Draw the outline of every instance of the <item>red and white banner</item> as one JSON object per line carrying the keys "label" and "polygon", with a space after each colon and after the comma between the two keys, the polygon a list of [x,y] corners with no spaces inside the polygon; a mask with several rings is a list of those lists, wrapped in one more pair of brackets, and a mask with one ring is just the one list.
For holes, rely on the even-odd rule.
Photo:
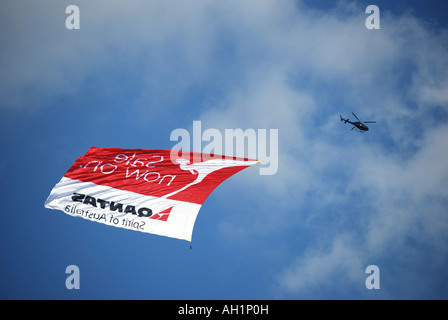
{"label": "red and white banner", "polygon": [[166,236],[190,241],[196,217],[205,199],[220,183],[234,174],[259,161],[247,159],[161,149],[128,149],[91,147],[85,155],[77,159],[61,180],[52,190],[45,203],[45,207],[64,211],[70,215],[118,227]]}

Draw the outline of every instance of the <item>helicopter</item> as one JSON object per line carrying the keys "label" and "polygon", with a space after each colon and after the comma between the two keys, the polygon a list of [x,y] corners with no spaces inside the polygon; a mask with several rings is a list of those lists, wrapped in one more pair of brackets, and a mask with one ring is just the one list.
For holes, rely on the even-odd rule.
{"label": "helicopter", "polygon": [[364,124],[367,123],[376,123],[376,121],[360,121],[358,117],[352,112],[352,113],[354,116],[358,121],[354,122],[349,121],[349,119],[344,119],[340,114],[340,120],[343,121],[345,122],[343,123],[347,123],[347,122],[353,125],[352,130],[355,128],[359,129],[361,131],[368,131],[369,129],[367,125]]}

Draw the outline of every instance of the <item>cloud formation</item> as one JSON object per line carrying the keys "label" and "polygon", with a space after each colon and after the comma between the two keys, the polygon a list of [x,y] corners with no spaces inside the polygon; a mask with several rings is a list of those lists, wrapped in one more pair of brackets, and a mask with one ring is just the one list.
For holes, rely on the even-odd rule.
{"label": "cloud formation", "polygon": [[[233,20],[232,27],[241,31],[235,45],[240,48],[238,60],[245,69],[242,73],[247,81],[230,92],[224,102],[211,107],[200,118],[211,127],[279,128],[280,147],[279,172],[265,184],[258,178],[250,177],[253,190],[262,191],[275,205],[268,205],[262,220],[270,222],[264,228],[250,223],[242,227],[226,225],[225,230],[246,230],[247,234],[281,229],[278,225],[285,227],[285,220],[308,226],[315,230],[316,245],[311,244],[302,252],[294,252],[297,258],[278,278],[279,285],[293,296],[309,289],[321,288],[337,274],[362,293],[365,266],[383,260],[385,268],[396,264],[403,274],[389,289],[393,295],[405,297],[407,276],[422,267],[421,250],[428,250],[435,259],[428,263],[428,269],[438,273],[447,257],[448,216],[446,207],[448,172],[446,162],[448,150],[447,101],[447,68],[439,67],[447,64],[446,31],[437,31],[411,15],[396,16],[384,11],[382,29],[371,32],[363,27],[362,8],[351,3],[332,12],[312,10],[302,6],[292,8],[287,4],[266,19],[260,11],[258,18]],[[338,122],[338,113],[349,115],[354,110],[366,121],[373,117],[378,122],[366,136],[356,135]],[[257,38],[246,30],[262,30]],[[272,212],[278,212],[279,222],[271,220]],[[262,48],[259,55],[250,56],[254,48]],[[251,63],[250,58],[263,60],[258,64]],[[440,281],[423,277],[422,282]],[[439,278],[446,280],[447,274],[442,271]],[[271,19],[276,13],[284,19]],[[254,194],[252,204],[260,196]]]}

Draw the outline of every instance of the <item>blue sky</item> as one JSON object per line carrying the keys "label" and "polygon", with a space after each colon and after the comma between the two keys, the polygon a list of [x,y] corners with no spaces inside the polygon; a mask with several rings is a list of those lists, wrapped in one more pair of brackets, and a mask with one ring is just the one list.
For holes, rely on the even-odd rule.
{"label": "blue sky", "polygon": [[[2,205],[0,299],[407,299],[447,299],[448,225],[448,46],[446,9],[440,1],[152,1],[81,1],[0,1],[0,197]],[[279,167],[276,175],[262,176],[254,165],[227,180],[208,197],[197,217],[190,251],[188,242],[93,223],[42,207],[50,191],[77,158],[92,146],[130,148],[171,148],[170,133],[177,128],[191,129],[194,120],[201,120],[203,128],[279,129]],[[364,120],[377,120],[368,133],[358,134],[339,121],[339,114],[350,118],[352,110]],[[381,30],[365,29],[365,7],[370,4],[377,4],[381,11]],[[78,31],[65,29],[65,8],[72,3],[80,7],[81,27]],[[74,264],[81,268],[80,290],[65,289],[65,267]],[[381,290],[366,290],[367,265],[379,266]]]}

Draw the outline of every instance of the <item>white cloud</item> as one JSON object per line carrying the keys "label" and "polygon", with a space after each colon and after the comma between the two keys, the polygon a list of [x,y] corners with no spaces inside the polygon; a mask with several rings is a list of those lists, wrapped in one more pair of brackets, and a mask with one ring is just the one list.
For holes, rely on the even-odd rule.
{"label": "white cloud", "polygon": [[298,292],[305,291],[306,294],[317,287],[328,289],[335,286],[344,286],[344,282],[348,279],[351,281],[363,284],[365,266],[363,266],[359,252],[352,245],[353,240],[349,235],[341,234],[334,238],[330,248],[320,249],[314,248],[312,252],[306,252],[302,257],[298,259],[279,276],[278,280],[281,286],[288,292]]}
{"label": "white cloud", "polygon": [[387,248],[393,240],[403,238],[407,236],[416,237],[419,241],[440,247],[448,240],[446,236],[448,229],[448,215],[445,205],[448,198],[448,166],[446,162],[448,155],[448,146],[446,142],[448,138],[448,126],[441,126],[435,129],[428,129],[420,143],[421,147],[410,159],[402,161],[389,158],[385,152],[375,159],[380,159],[379,165],[370,159],[358,167],[365,172],[363,178],[365,184],[368,186],[374,200],[373,206],[376,213],[372,217],[367,236],[367,244],[378,251]]}
{"label": "white cloud", "polygon": [[211,22],[213,18],[212,5],[206,1],[195,1],[187,4],[176,1],[145,1],[135,0],[124,3],[120,1],[109,1],[106,6],[102,1],[79,1],[81,30],[66,30],[65,25],[66,16],[65,8],[69,3],[48,1],[30,2],[3,1],[0,13],[2,22],[1,41],[5,44],[0,53],[0,62],[3,68],[0,77],[1,90],[0,107],[13,108],[28,108],[46,105],[53,98],[77,93],[94,79],[118,70],[122,71],[124,77],[137,77],[133,80],[142,88],[139,96],[131,97],[139,112],[146,113],[143,107],[149,102],[159,106],[168,106],[177,103],[186,91],[211,72],[208,68],[212,63],[209,50],[213,50],[216,46],[215,30]]}
{"label": "white cloud", "polygon": [[[445,248],[448,220],[446,208],[447,154],[447,130],[432,113],[435,106],[442,109],[446,116],[447,106],[445,96],[448,74],[435,66],[446,64],[447,48],[444,40],[444,32],[438,34],[411,16],[398,17],[386,13],[387,22],[379,32],[367,31],[354,6],[348,13],[339,14],[316,12],[309,16],[305,7],[295,13],[295,19],[288,20],[288,27],[276,20],[264,20],[263,30],[269,31],[249,40],[250,45],[267,49],[259,54],[264,58],[259,65],[240,63],[246,76],[242,86],[229,92],[225,102],[203,113],[201,117],[210,127],[224,128],[247,127],[279,128],[280,146],[280,171],[265,184],[258,178],[249,177],[252,181],[245,182],[276,201],[283,212],[277,214],[288,220],[316,228],[316,237],[323,232],[330,234],[324,248],[310,247],[303,253],[297,253],[297,260],[284,270],[278,281],[287,292],[295,292],[325,285],[338,269],[343,274],[347,284],[357,285],[366,275],[354,276],[357,269],[363,271],[372,259],[394,259],[392,252],[402,249],[404,254],[416,250],[406,244],[411,239],[418,245],[428,245],[436,254],[446,258],[447,252]],[[354,110],[365,119],[373,116],[378,122],[365,137],[358,137],[346,128],[343,145],[331,136],[340,131],[330,123],[337,122],[337,113]],[[243,229],[249,234],[256,232],[278,232],[278,225],[285,226],[284,218],[277,222],[270,220],[273,211],[269,210],[264,215],[267,226],[225,222],[227,232]],[[325,221],[327,209],[342,210],[347,207],[347,216],[320,227],[316,225]],[[239,58],[249,60],[245,51],[253,53],[241,43]],[[288,148],[297,145],[300,152],[290,153]],[[283,12],[285,17],[291,18],[290,12]],[[244,42],[244,28],[239,39]],[[260,196],[254,192],[253,203]],[[341,234],[351,234],[341,240]],[[377,137],[369,141],[369,134]],[[300,218],[292,218],[299,213]]]}

